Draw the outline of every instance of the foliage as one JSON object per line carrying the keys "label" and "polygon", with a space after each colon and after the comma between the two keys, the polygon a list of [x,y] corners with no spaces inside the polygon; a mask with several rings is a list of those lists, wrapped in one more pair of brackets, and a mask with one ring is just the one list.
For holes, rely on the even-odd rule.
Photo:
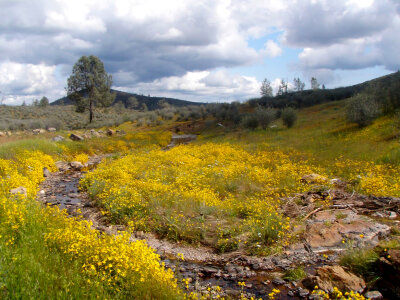
{"label": "foliage", "polygon": [[307,274],[302,266],[299,266],[294,269],[290,269],[286,271],[283,277],[285,279],[291,281],[297,281],[302,279],[306,277],[307,275]]}
{"label": "foliage", "polygon": [[293,127],[297,120],[298,115],[296,110],[294,108],[290,107],[287,107],[283,109],[281,113],[281,117],[284,125],[289,128]]}
{"label": "foliage", "polygon": [[243,127],[244,127],[248,129],[252,130],[256,129],[259,125],[259,118],[254,114],[248,114],[241,120]]}
{"label": "foliage", "polygon": [[297,92],[303,91],[305,87],[305,83],[301,81],[302,80],[298,77],[299,78],[294,78],[293,82],[295,89],[295,91],[299,91]]}
{"label": "foliage", "polygon": [[260,88],[260,92],[262,97],[272,97],[273,95],[272,89],[270,81],[266,78],[265,78],[262,83],[262,84]]}
{"label": "foliage", "polygon": [[75,102],[76,107],[79,112],[89,111],[89,122],[91,123],[93,119],[94,107],[98,105],[105,107],[111,105],[115,98],[115,95],[110,93],[110,89],[112,82],[112,77],[106,73],[104,66],[100,59],[95,56],[82,56],[74,66],[72,71],[72,75],[68,78],[68,85],[67,89],[68,97],[72,98]]}
{"label": "foliage", "polygon": [[277,110],[272,108],[267,108],[265,109],[260,107],[256,109],[255,114],[258,121],[262,128],[264,129],[268,128],[268,127],[271,123],[277,119]]}
{"label": "foliage", "polygon": [[374,119],[378,116],[380,112],[380,108],[378,104],[375,100],[371,95],[363,94],[358,94],[357,96],[353,97],[352,101],[348,105],[346,113],[346,116],[349,122],[357,123],[361,127],[367,126],[367,125],[371,124]]}
{"label": "foliage", "polygon": [[311,89],[315,90],[319,89],[320,85],[318,81],[315,77],[312,77],[311,80]]}

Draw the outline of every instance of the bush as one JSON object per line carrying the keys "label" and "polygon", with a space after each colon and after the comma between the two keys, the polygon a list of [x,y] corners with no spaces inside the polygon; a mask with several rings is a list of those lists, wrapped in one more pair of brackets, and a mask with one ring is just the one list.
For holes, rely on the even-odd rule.
{"label": "bush", "polygon": [[250,115],[246,115],[242,120],[242,125],[246,128],[253,130],[257,128],[259,124],[259,120],[257,118],[255,114],[248,114]]}
{"label": "bush", "polygon": [[361,127],[367,126],[372,123],[374,119],[378,117],[380,113],[380,109],[379,105],[372,96],[364,94],[360,94],[352,98],[352,100],[347,107],[346,116],[348,121],[353,123],[357,123]]}
{"label": "bush", "polygon": [[264,129],[266,129],[273,121],[277,119],[277,110],[272,108],[266,108],[268,109],[261,108],[257,108],[255,113],[259,123],[262,127]]}
{"label": "bush", "polygon": [[293,127],[297,120],[298,114],[297,116],[297,112],[294,108],[290,107],[285,107],[281,112],[281,117],[284,125],[288,128],[289,128]]}

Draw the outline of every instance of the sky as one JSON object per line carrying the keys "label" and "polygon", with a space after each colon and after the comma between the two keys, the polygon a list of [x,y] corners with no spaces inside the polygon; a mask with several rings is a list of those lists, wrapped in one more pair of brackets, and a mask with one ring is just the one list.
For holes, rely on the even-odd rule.
{"label": "sky", "polygon": [[156,96],[170,97],[201,102],[219,102],[240,101],[259,96],[261,82],[267,77],[276,91],[282,79],[291,83],[295,77],[300,77],[310,88],[310,78],[314,77],[328,88],[352,85],[397,71],[400,67],[400,0],[211,0],[97,0],[0,0],[0,99],[4,104],[16,105],[46,96],[53,101],[66,95],[65,88],[73,66],[81,56],[95,55],[103,61],[106,71],[113,76],[113,88],[128,92]]}

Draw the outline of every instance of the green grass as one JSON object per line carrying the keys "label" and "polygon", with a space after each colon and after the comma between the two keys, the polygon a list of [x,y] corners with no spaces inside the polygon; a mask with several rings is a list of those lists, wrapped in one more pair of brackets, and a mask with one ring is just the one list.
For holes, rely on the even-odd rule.
{"label": "green grass", "polygon": [[44,239],[44,235],[47,231],[47,224],[40,217],[41,214],[39,205],[33,204],[29,206],[29,211],[26,224],[15,244],[11,246],[5,246],[4,239],[0,239],[0,299],[82,299],[111,298],[116,299],[123,298],[123,295],[115,291],[110,291],[99,281],[88,283],[86,276],[81,271],[81,262],[68,260],[63,253],[50,250],[46,245]]}
{"label": "green grass", "polygon": [[306,277],[307,275],[307,274],[302,266],[298,266],[300,267],[296,267],[295,269],[287,270],[284,275],[283,278],[290,281],[297,281],[302,279]]}

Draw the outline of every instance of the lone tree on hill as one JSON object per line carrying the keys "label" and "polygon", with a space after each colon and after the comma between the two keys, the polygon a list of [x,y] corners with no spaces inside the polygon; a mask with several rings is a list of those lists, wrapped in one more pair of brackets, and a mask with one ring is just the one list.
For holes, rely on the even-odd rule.
{"label": "lone tree on hill", "polygon": [[264,97],[272,97],[273,95],[273,93],[270,81],[266,78],[265,78],[262,83],[260,90],[261,96]]}
{"label": "lone tree on hill", "polygon": [[78,112],[83,112],[87,110],[89,111],[89,122],[91,123],[93,119],[95,106],[99,106],[106,107],[111,105],[115,98],[115,94],[110,93],[110,89],[112,82],[112,76],[106,73],[103,62],[97,56],[82,56],[74,66],[72,71],[72,75],[68,78],[68,82],[67,93],[68,97],[74,101]]}

